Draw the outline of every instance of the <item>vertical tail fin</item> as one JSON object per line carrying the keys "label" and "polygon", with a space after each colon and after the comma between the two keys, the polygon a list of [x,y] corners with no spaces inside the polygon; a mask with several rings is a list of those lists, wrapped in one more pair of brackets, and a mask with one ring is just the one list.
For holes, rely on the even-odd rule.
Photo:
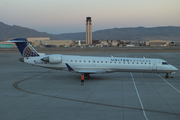
{"label": "vertical tail fin", "polygon": [[18,39],[13,39],[9,41],[5,41],[8,42],[14,42],[18,48],[20,52],[23,57],[33,57],[40,56],[38,52],[31,46],[27,40],[28,39],[22,38],[16,38]]}
{"label": "vertical tail fin", "polygon": [[43,45],[42,41],[40,41],[40,45]]}

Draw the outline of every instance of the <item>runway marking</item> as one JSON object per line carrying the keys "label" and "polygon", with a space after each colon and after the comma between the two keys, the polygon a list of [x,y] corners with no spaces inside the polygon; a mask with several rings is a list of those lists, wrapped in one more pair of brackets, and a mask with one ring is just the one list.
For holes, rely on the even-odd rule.
{"label": "runway marking", "polygon": [[146,109],[137,108],[129,107],[114,105],[99,103],[87,101],[80,100],[68,98],[60,97],[49,95],[38,93],[33,92],[25,90],[22,89],[18,87],[18,84],[24,81],[28,80],[32,78],[34,78],[41,75],[45,73],[47,73],[51,71],[53,70],[51,70],[49,71],[47,71],[33,76],[19,81],[14,84],[14,87],[19,90],[24,92],[33,94],[37,95],[41,95],[42,96],[54,98],[66,100],[78,102],[92,104],[96,105],[100,105],[110,107],[122,108],[136,110],[140,110],[140,111],[142,110],[151,112],[160,113],[169,114],[176,115],[180,115],[180,113],[173,113],[169,112],[161,111]]}
{"label": "runway marking", "polygon": [[179,93],[180,93],[180,91],[171,84],[168,82],[158,74],[157,75],[168,84],[173,88]]}
{"label": "runway marking", "polygon": [[143,114],[146,120],[148,120],[147,115],[146,117],[146,113],[143,106],[140,96],[135,83],[132,73],[130,73],[132,78],[133,82],[136,92],[137,95],[142,109],[143,110]]}

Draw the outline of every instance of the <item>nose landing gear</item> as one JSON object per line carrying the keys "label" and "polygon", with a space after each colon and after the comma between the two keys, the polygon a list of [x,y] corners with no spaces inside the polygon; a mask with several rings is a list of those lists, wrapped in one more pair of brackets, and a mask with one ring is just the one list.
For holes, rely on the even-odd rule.
{"label": "nose landing gear", "polygon": [[169,78],[169,73],[166,73],[165,78]]}

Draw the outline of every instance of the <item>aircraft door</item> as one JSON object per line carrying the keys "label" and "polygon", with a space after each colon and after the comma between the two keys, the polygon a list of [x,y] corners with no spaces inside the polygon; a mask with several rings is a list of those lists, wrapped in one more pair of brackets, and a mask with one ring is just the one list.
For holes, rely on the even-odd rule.
{"label": "aircraft door", "polygon": [[157,70],[157,63],[155,62],[153,62],[152,66],[152,70]]}

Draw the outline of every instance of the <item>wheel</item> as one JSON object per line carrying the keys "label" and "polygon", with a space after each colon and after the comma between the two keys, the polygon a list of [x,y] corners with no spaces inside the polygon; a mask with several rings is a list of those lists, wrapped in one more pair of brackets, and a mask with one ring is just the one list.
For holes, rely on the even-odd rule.
{"label": "wheel", "polygon": [[85,76],[85,79],[88,80],[90,79],[90,76]]}
{"label": "wheel", "polygon": [[166,73],[165,78],[169,78],[168,73],[167,75]]}
{"label": "wheel", "polygon": [[89,74],[85,74],[85,79],[87,80],[91,79],[90,78]]}

